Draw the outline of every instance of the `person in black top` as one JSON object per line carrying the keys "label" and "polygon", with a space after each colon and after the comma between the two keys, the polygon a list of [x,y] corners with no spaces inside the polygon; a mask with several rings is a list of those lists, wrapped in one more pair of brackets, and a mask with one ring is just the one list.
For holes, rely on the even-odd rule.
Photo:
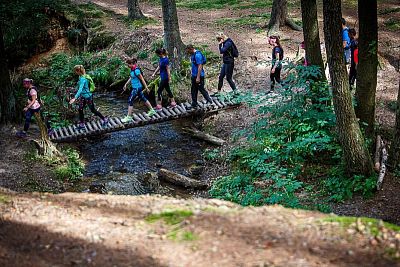
{"label": "person in black top", "polygon": [[223,57],[223,63],[219,77],[218,89],[218,93],[221,92],[222,87],[225,76],[229,84],[233,91],[237,90],[236,89],[236,86],[232,78],[233,74],[234,66],[234,44],[232,40],[223,33],[219,33],[217,36],[217,40],[219,43],[219,50],[221,55],[222,53]]}
{"label": "person in black top", "polygon": [[358,40],[356,37],[356,31],[354,28],[350,28],[352,29],[349,29],[350,42],[351,58],[351,62],[349,74],[349,79],[350,89],[353,89],[357,74],[358,56]]}
{"label": "person in black top", "polygon": [[268,42],[272,47],[273,45],[272,54],[272,66],[270,74],[271,84],[271,91],[273,91],[274,90],[275,82],[281,84],[280,73],[281,75],[282,64],[281,60],[282,61],[284,56],[284,52],[280,44],[279,37],[277,36],[272,36],[268,37]]}

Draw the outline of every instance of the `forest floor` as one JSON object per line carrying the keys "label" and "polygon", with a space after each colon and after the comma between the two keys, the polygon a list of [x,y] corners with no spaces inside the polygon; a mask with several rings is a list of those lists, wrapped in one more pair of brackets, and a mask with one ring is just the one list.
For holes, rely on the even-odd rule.
{"label": "forest floor", "polygon": [[[400,266],[400,236],[398,232],[373,221],[342,219],[317,212],[285,209],[279,206],[272,206],[256,208],[243,208],[228,202],[202,199],[186,200],[155,196],[117,196],[90,194],[18,194],[0,190],[0,266],[7,266],[348,266]],[[226,8],[215,10],[196,10],[179,8],[179,18],[183,41],[187,43],[204,44],[217,54],[216,32],[223,31],[232,38],[238,46],[241,54],[236,63],[235,79],[240,90],[256,92],[268,89],[269,65],[264,62],[269,60],[271,48],[267,45],[265,35],[249,25],[235,25],[224,23],[219,19],[232,19],[245,18],[255,10]],[[40,162],[32,161],[31,145],[14,137],[16,128],[2,128],[0,134],[0,186],[20,192],[44,191],[63,192],[68,185],[56,179],[49,167]],[[400,12],[384,14],[386,10],[396,7],[396,0],[388,0],[379,3],[380,42],[379,49],[382,68],[378,72],[377,105],[377,121],[384,132],[393,127],[395,115],[392,107],[397,95],[399,77],[398,64],[400,34],[387,28],[385,22],[390,18],[399,16]],[[390,173],[386,178],[382,190],[369,200],[358,197],[333,207],[334,213],[380,218],[400,225],[400,181]],[[247,107],[233,111],[219,114],[208,121],[208,131],[217,136],[229,140],[233,130],[247,128],[253,121],[255,111]],[[161,7],[144,1],[142,5],[143,12],[156,20],[157,24],[145,25],[145,29],[161,36],[163,31],[162,26]],[[302,34],[283,27],[282,36],[286,57],[294,58],[298,45],[302,40]],[[126,0],[92,0],[90,1],[118,14],[127,15]],[[210,162],[204,175],[215,177],[228,172],[228,166]],[[106,24],[108,30],[114,30],[122,35],[131,30],[117,20],[113,20]],[[344,9],[346,19],[352,24],[356,22],[356,9],[350,7]],[[207,84],[209,92],[215,91],[217,75],[213,75]],[[300,19],[300,9],[295,9],[289,14],[296,19]],[[257,14],[269,13],[270,9],[256,9]],[[78,3],[89,2],[85,0],[73,0]],[[231,90],[225,84],[224,91]]]}
{"label": "forest floor", "polygon": [[283,266],[287,267],[314,266],[400,266],[400,236],[398,227],[372,220],[343,218],[316,212],[286,209],[280,206],[268,206],[256,208],[244,208],[229,202],[202,199],[186,200],[157,196],[117,196],[75,193],[65,193],[56,195],[35,193],[27,194],[17,194],[0,189],[0,266],[16,266]]}

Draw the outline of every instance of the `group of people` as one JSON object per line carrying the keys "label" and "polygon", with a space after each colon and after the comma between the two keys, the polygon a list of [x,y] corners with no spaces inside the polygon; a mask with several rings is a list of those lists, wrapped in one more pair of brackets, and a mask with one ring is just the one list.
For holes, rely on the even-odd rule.
{"label": "group of people", "polygon": [[[151,117],[158,111],[162,110],[162,94],[165,89],[169,98],[170,104],[167,108],[172,108],[177,105],[170,85],[171,81],[171,74],[170,65],[167,52],[164,48],[159,48],[155,52],[159,59],[159,63],[152,76],[153,78],[158,72],[160,76],[159,87],[157,91],[156,104],[154,108],[144,94],[144,91],[148,91],[148,87],[138,64],[136,58],[127,59],[126,63],[130,70],[129,78],[123,87],[124,92],[130,83],[132,89],[128,101],[128,111],[126,116],[121,121],[125,123],[132,121],[133,103],[136,98],[142,100],[148,109],[147,115]],[[88,106],[91,112],[100,118],[103,126],[108,125],[108,118],[96,109],[94,104],[93,93],[90,88],[91,78],[86,73],[84,66],[80,65],[75,65],[74,70],[75,74],[79,76],[76,95],[68,102],[71,104],[78,102],[79,123],[77,129],[85,129],[84,107]],[[205,87],[205,75],[204,64],[206,64],[206,58],[203,53],[192,45],[186,45],[186,53],[190,56],[191,64],[191,95],[192,101],[189,109],[194,109],[198,107],[197,99],[199,91],[208,103],[213,103],[211,98]],[[232,39],[228,37],[223,33],[218,33],[216,38],[223,63],[220,71],[217,92],[213,95],[217,96],[222,90],[224,79],[226,78],[233,92],[237,92],[237,88],[233,78],[235,59],[239,54],[238,50]],[[38,98],[38,92],[31,79],[27,78],[23,80],[23,85],[26,90],[27,99],[27,105],[24,109],[25,115],[25,123],[23,131],[18,132],[17,135],[21,137],[25,137],[28,130],[33,115],[40,112],[41,103]],[[283,50],[277,36],[270,36],[267,41],[273,48],[272,52],[271,83],[271,90],[273,90],[275,83],[281,83],[280,74],[282,68]]]}
{"label": "group of people", "polygon": [[346,64],[347,65],[351,64],[350,65],[349,76],[349,84],[351,89],[353,88],[356,80],[357,75],[358,57],[358,39],[356,38],[357,34],[355,29],[353,28],[348,28],[346,25],[346,21],[343,17],[342,19],[342,36],[344,52],[344,56]]}

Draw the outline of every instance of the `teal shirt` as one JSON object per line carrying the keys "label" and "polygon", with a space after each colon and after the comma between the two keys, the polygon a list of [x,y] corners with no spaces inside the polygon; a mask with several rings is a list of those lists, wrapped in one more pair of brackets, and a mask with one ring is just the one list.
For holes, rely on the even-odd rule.
{"label": "teal shirt", "polygon": [[140,69],[136,68],[135,70],[131,70],[130,75],[132,88],[137,88],[135,89],[142,88],[143,86],[139,78],[140,73],[141,75]]}
{"label": "teal shirt", "polygon": [[89,88],[89,82],[85,77],[81,76],[79,78],[78,84],[78,88],[79,88],[74,98],[76,99],[80,97],[81,96],[85,98],[90,98],[92,95]]}

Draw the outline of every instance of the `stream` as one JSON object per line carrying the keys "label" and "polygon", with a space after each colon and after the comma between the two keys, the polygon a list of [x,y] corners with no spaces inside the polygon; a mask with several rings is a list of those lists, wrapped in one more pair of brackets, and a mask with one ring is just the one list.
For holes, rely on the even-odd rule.
{"label": "stream", "polygon": [[[160,182],[157,177],[156,173],[161,167],[184,175],[190,175],[190,168],[201,169],[203,164],[202,157],[202,151],[206,148],[206,144],[182,133],[180,129],[184,126],[190,124],[190,120],[177,120],[124,130],[91,139],[79,144],[80,153],[87,163],[85,168],[83,181],[77,185],[75,190],[116,194],[133,195],[152,193],[185,197],[190,196],[192,192]],[[121,117],[126,115],[127,109],[127,96],[121,97],[115,94],[97,94],[95,101],[96,106],[103,115],[112,117],[116,116]],[[146,109],[144,102],[135,102],[134,107],[142,110]],[[90,116],[90,112],[85,114]]]}

